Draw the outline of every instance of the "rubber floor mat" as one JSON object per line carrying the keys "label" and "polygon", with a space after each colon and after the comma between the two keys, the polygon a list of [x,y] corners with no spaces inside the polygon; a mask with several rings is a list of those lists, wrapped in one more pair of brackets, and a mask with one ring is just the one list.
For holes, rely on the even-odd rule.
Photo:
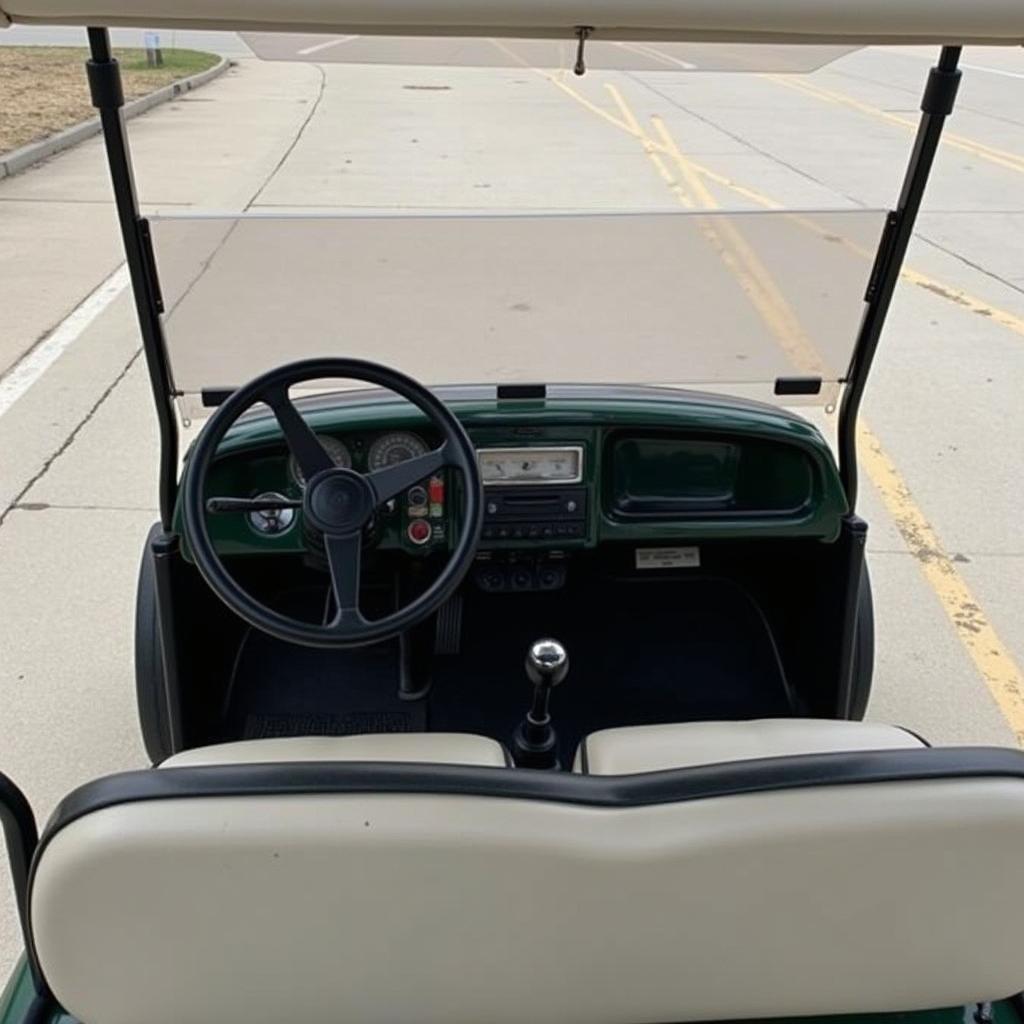
{"label": "rubber floor mat", "polygon": [[240,653],[224,718],[225,734],[233,738],[261,738],[307,735],[344,735],[379,732],[414,732],[426,729],[426,710],[423,702],[406,702],[398,699],[398,643],[383,644],[352,651],[336,652],[288,645],[251,630]]}

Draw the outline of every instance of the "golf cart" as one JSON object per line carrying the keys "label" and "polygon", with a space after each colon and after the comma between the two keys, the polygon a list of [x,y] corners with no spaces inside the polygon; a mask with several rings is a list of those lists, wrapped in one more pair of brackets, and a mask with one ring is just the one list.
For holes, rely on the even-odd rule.
{"label": "golf cart", "polygon": [[[136,668],[140,725],[152,767],[89,781],[64,799],[40,834],[24,795],[0,775],[0,808],[26,950],[0,1002],[0,1024],[247,1021],[506,1022],[632,1024],[745,1019],[1024,1020],[1014,916],[1006,906],[1024,854],[1024,754],[1011,749],[937,749],[904,729],[862,721],[872,687],[873,613],[865,556],[866,524],[857,515],[856,416],[946,118],[953,109],[962,43],[1024,43],[1024,12],[1015,0],[747,2],[521,3],[295,0],[134,0],[104,8],[85,0],[0,0],[0,21],[88,25],[90,93],[99,111],[160,433],[159,516],[143,552],[137,603]],[[755,42],[791,52],[892,43],[939,43],[901,193],[893,211],[625,211],[216,214],[143,217],[137,204],[110,25],[242,29],[257,52],[328,59],[318,40],[353,40],[355,62],[427,46],[483,67],[498,52],[519,69],[544,68],[554,51],[578,74],[634,57],[677,69],[720,55],[741,64]],[[793,411],[807,402],[837,409],[836,455],[813,419]],[[458,338],[446,362],[422,338]],[[182,427],[208,416],[182,460]]]}

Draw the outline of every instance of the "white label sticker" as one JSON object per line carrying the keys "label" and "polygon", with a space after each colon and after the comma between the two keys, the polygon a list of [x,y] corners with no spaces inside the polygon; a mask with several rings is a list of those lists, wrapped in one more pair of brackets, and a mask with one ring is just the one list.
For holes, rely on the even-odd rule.
{"label": "white label sticker", "polygon": [[642,548],[636,550],[636,569],[695,568],[700,566],[700,558],[699,547]]}

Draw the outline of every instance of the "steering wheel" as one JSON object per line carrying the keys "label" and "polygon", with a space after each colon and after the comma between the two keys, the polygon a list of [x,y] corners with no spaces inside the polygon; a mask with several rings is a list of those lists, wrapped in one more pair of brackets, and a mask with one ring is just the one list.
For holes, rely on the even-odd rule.
{"label": "steering wheel", "polygon": [[[348,648],[395,638],[433,613],[455,591],[474,559],[483,517],[482,485],[474,446],[456,416],[424,386],[396,370],[367,361],[343,358],[324,358],[295,362],[272,370],[232,393],[218,408],[197,439],[187,461],[183,481],[184,530],[197,568],[216,595],[233,611],[252,626],[282,640],[322,648]],[[458,541],[444,569],[422,594],[404,607],[380,619],[366,620],[359,607],[363,531],[378,507],[447,465],[460,470],[462,481],[460,526]],[[300,507],[306,529],[323,538],[336,612],[331,620],[321,625],[305,622],[277,612],[254,598],[226,569],[210,537],[207,514],[214,511],[250,511],[264,508]],[[398,394],[421,410],[443,437],[441,446],[421,456],[364,474],[335,465],[289,397],[289,388],[304,381],[345,378],[374,384]],[[301,501],[273,501],[206,496],[209,471],[221,440],[243,413],[259,401],[270,407],[307,484]]]}

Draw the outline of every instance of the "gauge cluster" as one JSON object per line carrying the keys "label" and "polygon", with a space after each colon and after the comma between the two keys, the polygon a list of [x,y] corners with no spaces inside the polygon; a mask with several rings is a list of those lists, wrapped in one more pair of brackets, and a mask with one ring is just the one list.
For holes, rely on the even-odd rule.
{"label": "gauge cluster", "polygon": [[[377,546],[400,547],[412,552],[426,553],[445,543],[448,537],[447,482],[444,472],[424,479],[379,509],[370,536]],[[394,430],[385,432],[333,434],[317,433],[317,438],[335,466],[369,473],[426,454],[438,441],[407,430]],[[249,461],[248,468],[252,478],[241,487],[255,495],[297,499],[305,489],[306,479],[293,455],[286,457],[286,479],[281,479],[280,458]],[[286,514],[253,513],[247,520],[249,530],[274,546],[289,547],[300,542],[299,517],[289,510]]]}

